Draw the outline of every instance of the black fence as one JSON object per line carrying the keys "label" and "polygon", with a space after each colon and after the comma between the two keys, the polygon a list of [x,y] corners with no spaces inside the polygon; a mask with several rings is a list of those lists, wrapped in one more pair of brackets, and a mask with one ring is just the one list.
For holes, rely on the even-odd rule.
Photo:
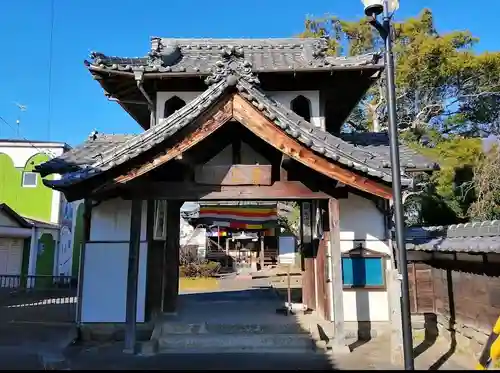
{"label": "black fence", "polygon": [[77,281],[75,277],[67,276],[53,276],[37,275],[33,276],[13,275],[0,275],[0,322],[74,322],[76,317],[77,291]]}

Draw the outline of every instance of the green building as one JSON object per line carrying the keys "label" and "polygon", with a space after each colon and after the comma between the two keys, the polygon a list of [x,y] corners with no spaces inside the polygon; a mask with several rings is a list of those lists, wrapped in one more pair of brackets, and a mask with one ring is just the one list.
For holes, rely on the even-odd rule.
{"label": "green building", "polygon": [[[34,171],[34,167],[62,154],[70,148],[67,144],[56,142],[27,141],[10,139],[6,140],[0,139],[0,276],[5,275],[17,276],[22,275],[76,275],[78,271],[79,252],[81,244],[81,231],[83,207],[80,202],[67,203],[62,194],[43,185],[40,175]],[[15,277],[1,278],[0,286],[18,286]]]}

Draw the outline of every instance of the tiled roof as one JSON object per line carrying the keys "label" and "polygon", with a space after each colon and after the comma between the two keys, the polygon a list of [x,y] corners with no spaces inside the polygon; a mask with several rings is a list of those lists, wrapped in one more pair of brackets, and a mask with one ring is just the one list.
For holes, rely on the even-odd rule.
{"label": "tiled roof", "polygon": [[[390,167],[390,156],[389,137],[387,132],[380,132],[376,133],[370,132],[367,133],[353,132],[351,133],[343,133],[339,135],[340,138],[349,143],[362,150],[376,154],[384,158],[384,167]],[[425,169],[425,170],[437,168],[438,165],[404,144],[400,144],[399,148],[400,156],[400,162],[402,167],[409,171],[413,169]]]}
{"label": "tiled roof", "polygon": [[[71,163],[70,167],[60,180],[44,181],[48,186],[65,187],[99,174],[126,162],[160,144],[200,116],[229,90],[237,89],[241,95],[250,102],[277,126],[307,147],[329,159],[357,171],[390,183],[391,177],[386,156],[380,153],[367,150],[317,128],[289,109],[268,96],[257,86],[259,82],[244,54],[234,47],[225,50],[211,75],[207,77],[206,82],[209,86],[207,90],[172,115],[162,120],[155,126],[136,136],[124,139],[120,137],[99,140],[95,143],[89,142],[69,153],[53,161],[54,168],[48,162],[37,169],[44,173],[57,172],[56,169],[62,170],[63,163]],[[403,183],[409,184],[411,179],[403,177]]]}
{"label": "tiled roof", "polygon": [[[221,80],[219,83],[211,85],[206,91],[170,116],[159,122],[159,124],[140,134],[132,137],[123,142],[115,143],[110,146],[100,144],[104,150],[96,154],[95,150],[86,151],[85,145],[76,149],[81,149],[80,155],[75,155],[74,159],[85,158],[84,164],[80,165],[79,169],[73,172],[65,173],[60,180],[43,180],[47,186],[68,186],[102,173],[135,157],[163,142],[197,118],[221,96],[222,96],[228,87],[227,80]],[[46,164],[42,164],[37,170],[46,174],[50,172]],[[92,162],[88,161],[93,158]]]}
{"label": "tiled roof", "polygon": [[0,211],[3,211],[7,215],[18,223],[21,227],[25,228],[29,228],[33,227],[42,228],[58,229],[59,227],[58,225],[53,223],[41,221],[36,219],[25,217],[21,215],[16,212],[5,203],[0,203]]}
{"label": "tiled roof", "polygon": [[54,158],[36,168],[44,176],[53,173],[65,173],[71,171],[77,171],[92,164],[104,153],[108,150],[133,138],[136,135],[112,134],[97,135],[95,139],[89,139],[80,145],[76,147],[56,158]]}
{"label": "tiled roof", "polygon": [[478,253],[500,253],[500,221],[486,221],[482,222],[475,222],[446,226],[424,227],[408,228],[406,237],[407,245],[407,249],[412,250],[431,252],[455,252]]}
{"label": "tiled roof", "polygon": [[271,72],[321,70],[350,69],[364,67],[371,67],[380,69],[384,66],[380,62],[380,54],[369,54],[351,57],[342,57],[326,56],[327,40],[318,38],[256,39],[184,39],[152,38],[151,49],[147,56],[128,58],[108,56],[97,52],[92,52],[90,58],[86,63],[90,69],[102,69],[120,71],[131,71],[140,69],[147,73],[174,73],[184,75],[208,75],[219,60],[226,49],[235,48],[244,54],[246,60],[251,63],[254,72]]}

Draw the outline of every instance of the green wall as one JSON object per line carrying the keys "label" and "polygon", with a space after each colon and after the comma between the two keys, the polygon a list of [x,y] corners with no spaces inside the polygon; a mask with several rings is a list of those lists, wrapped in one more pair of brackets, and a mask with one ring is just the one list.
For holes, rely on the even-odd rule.
{"label": "green wall", "polygon": [[5,203],[20,215],[49,222],[51,218],[52,200],[52,190],[43,185],[40,175],[37,175],[37,186],[33,188],[22,188],[22,176],[24,171],[33,171],[34,167],[49,160],[48,155],[41,153],[36,154],[29,159],[23,168],[16,168],[11,158],[7,154],[0,153],[0,202]]}
{"label": "green wall", "polygon": [[[53,274],[54,263],[55,255],[55,241],[51,233],[43,233],[40,237],[38,244],[37,250],[36,275],[41,275],[52,276]],[[48,287],[51,283],[51,278],[50,277],[46,278],[41,278],[36,281],[36,287]],[[42,243],[43,245],[43,252],[38,251]]]}

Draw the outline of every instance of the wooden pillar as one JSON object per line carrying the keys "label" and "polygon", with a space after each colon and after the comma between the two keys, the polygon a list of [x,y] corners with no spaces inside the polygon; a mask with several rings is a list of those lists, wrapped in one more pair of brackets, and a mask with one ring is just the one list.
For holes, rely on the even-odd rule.
{"label": "wooden pillar", "polygon": [[312,201],[303,201],[300,206],[301,239],[303,262],[303,272],[304,270],[303,279],[302,294],[303,302],[309,309],[316,309],[316,295],[315,272],[315,256],[314,247],[312,239]]}
{"label": "wooden pillar", "polygon": [[164,270],[163,304],[163,312],[168,313],[175,313],[177,310],[177,301],[179,289],[179,251],[180,229],[180,208],[183,202],[175,201],[167,201],[166,222],[166,238],[164,256],[165,269]]}
{"label": "wooden pillar", "polygon": [[331,261],[332,275],[332,292],[334,316],[334,339],[333,341],[335,352],[348,352],[348,348],[346,344],[344,316],[343,293],[342,268],[340,241],[340,217],[339,200],[332,198],[328,199],[329,220]]}
{"label": "wooden pillar", "polygon": [[161,240],[154,240],[155,201],[150,199],[147,203],[147,225],[146,234],[148,249],[146,272],[146,298],[145,311],[146,321],[152,321],[158,314],[162,313],[163,282],[164,264],[164,253],[165,241]]}
{"label": "wooden pillar", "polygon": [[82,322],[81,318],[83,299],[84,271],[85,260],[86,246],[88,241],[90,241],[91,219],[92,205],[92,201],[86,198],[84,202],[83,219],[83,241],[82,246],[80,252],[80,256],[78,277],[77,290],[77,300],[78,298],[77,306],[76,319],[77,323]]}
{"label": "wooden pillar", "polygon": [[260,269],[261,271],[264,270],[264,263],[265,251],[264,233],[262,232],[260,239]]}
{"label": "wooden pillar", "polygon": [[142,204],[142,200],[134,199],[132,201],[130,231],[129,252],[127,278],[126,303],[126,323],[125,346],[125,352],[135,353],[136,337],[137,300],[137,298],[139,263],[141,226]]}

